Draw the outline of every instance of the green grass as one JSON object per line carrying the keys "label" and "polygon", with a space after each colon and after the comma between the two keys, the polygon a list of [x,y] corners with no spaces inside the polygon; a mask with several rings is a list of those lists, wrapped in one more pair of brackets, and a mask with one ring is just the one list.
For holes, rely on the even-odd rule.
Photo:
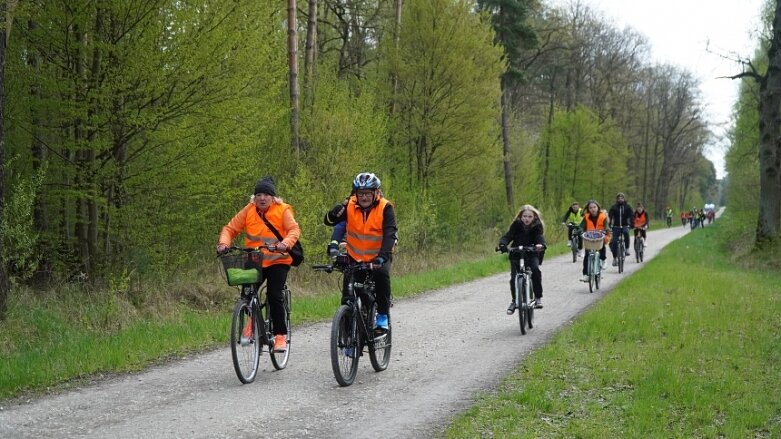
{"label": "green grass", "polygon": [[445,435],[450,438],[473,437],[575,437],[710,438],[781,437],[781,273],[764,269],[767,265],[747,270],[752,263],[736,265],[721,245],[717,227],[707,227],[671,244],[644,268],[624,282],[570,326],[557,333],[549,344],[532,354],[500,386],[501,391],[486,395],[470,410],[456,419]]}

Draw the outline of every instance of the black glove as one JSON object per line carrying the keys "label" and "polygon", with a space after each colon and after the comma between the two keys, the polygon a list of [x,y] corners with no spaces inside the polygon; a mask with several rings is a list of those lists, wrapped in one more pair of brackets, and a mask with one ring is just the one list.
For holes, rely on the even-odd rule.
{"label": "black glove", "polygon": [[339,255],[338,245],[338,241],[332,240],[327,246],[327,255],[330,257],[335,257]]}
{"label": "black glove", "polygon": [[382,257],[377,257],[373,259],[372,263],[373,265],[382,266],[387,261]]}
{"label": "black glove", "polygon": [[345,208],[345,206],[341,204],[338,204],[335,206],[329,211],[328,216],[329,216],[331,220],[333,220],[339,217],[343,212]]}
{"label": "black glove", "polygon": [[506,253],[508,250],[507,245],[503,243],[500,243],[498,246],[499,251],[503,253]]}

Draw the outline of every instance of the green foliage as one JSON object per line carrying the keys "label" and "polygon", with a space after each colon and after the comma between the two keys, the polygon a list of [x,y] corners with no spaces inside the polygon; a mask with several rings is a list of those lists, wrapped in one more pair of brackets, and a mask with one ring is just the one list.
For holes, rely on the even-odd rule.
{"label": "green foliage", "polygon": [[[16,175],[7,197],[4,213],[0,227],[0,260],[11,269],[11,275],[22,281],[31,277],[37,267],[40,256],[39,247],[40,234],[35,227],[33,215],[35,201],[45,177],[45,169],[29,178]],[[13,166],[13,158],[8,164]]]}
{"label": "green foliage", "polygon": [[616,191],[626,191],[624,187],[628,154],[623,137],[610,118],[601,123],[595,113],[583,106],[579,106],[572,112],[560,112],[542,136],[539,147],[541,167],[547,171],[543,176],[542,186],[546,188],[547,203],[563,210],[574,200],[584,203],[592,197],[603,205],[611,201]]}
{"label": "green foliage", "polygon": [[414,203],[414,210],[420,213],[436,205],[438,224],[447,228],[463,224],[463,211],[479,216],[475,223],[485,221],[481,207],[502,195],[501,183],[493,163],[499,162],[501,150],[495,142],[499,115],[499,77],[503,70],[501,49],[493,45],[493,35],[489,26],[472,13],[470,2],[441,0],[429,1],[418,0],[404,4],[399,50],[386,49],[388,76],[396,76],[399,85],[396,94],[388,92],[389,99],[393,99],[399,111],[392,116],[391,147],[386,150],[386,159],[392,166],[391,173],[407,192],[422,192],[422,196],[404,197]]}

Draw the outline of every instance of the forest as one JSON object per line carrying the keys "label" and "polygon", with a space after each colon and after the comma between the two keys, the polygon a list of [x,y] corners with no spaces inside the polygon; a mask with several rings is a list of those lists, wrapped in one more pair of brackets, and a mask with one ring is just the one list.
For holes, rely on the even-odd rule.
{"label": "forest", "polygon": [[164,276],[212,260],[219,229],[247,202],[258,177],[273,175],[280,195],[294,207],[308,255],[323,253],[331,231],[321,224],[324,213],[349,193],[353,175],[366,170],[379,175],[385,196],[395,203],[402,252],[461,252],[468,244],[493,242],[523,203],[538,206],[553,225],[571,202],[595,199],[608,208],[619,190],[632,202],[643,202],[655,218],[669,205],[677,212],[708,202],[723,204],[714,166],[702,155],[711,137],[696,77],[681,67],[654,62],[647,39],[630,28],[621,28],[577,0],[560,9],[535,0],[316,0],[303,1],[207,0],[21,0],[2,3],[5,20],[2,95],[2,255],[9,285],[42,288],[55,282],[85,282],[100,289],[130,276]]}

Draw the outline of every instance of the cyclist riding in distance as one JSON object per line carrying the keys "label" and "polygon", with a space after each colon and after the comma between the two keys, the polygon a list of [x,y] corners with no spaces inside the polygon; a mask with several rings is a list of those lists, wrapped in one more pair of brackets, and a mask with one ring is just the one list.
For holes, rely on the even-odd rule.
{"label": "cyclist riding in distance", "polygon": [[669,206],[667,206],[665,211],[665,215],[668,228],[669,227],[670,227],[672,223],[673,213],[673,209]]}
{"label": "cyclist riding in distance", "polygon": [[[606,213],[602,210],[600,205],[594,200],[590,200],[586,203],[585,210],[585,214],[580,225],[580,230],[584,232],[593,231],[600,231],[605,232],[605,243],[609,243],[610,235],[608,229],[608,219]],[[587,268],[588,258],[583,257],[583,267],[582,274],[584,283],[589,281]],[[606,254],[606,245],[599,250],[599,256],[602,268],[605,268]]]}
{"label": "cyclist riding in distance", "polygon": [[[525,254],[525,264],[532,269],[532,287],[536,301],[535,308],[543,308],[541,299],[543,294],[542,277],[540,266],[544,257],[545,242],[544,235],[544,224],[538,210],[529,204],[522,206],[510,226],[508,231],[499,239],[498,248],[505,253],[508,245],[515,246],[534,246],[538,252]],[[515,278],[517,274],[517,265],[511,261],[511,271],[510,286],[512,299],[506,313],[511,316],[515,310]]]}
{"label": "cyclist riding in distance", "polygon": [[377,304],[377,312],[376,325],[378,329],[387,330],[389,326],[388,319],[391,292],[390,271],[393,250],[397,241],[397,227],[394,209],[392,203],[383,197],[380,191],[381,181],[375,174],[365,172],[357,175],[353,182],[353,194],[344,202],[338,204],[325,214],[324,223],[330,227],[346,221],[346,247],[349,258],[356,262],[369,262],[374,266],[372,272],[374,281]]}
{"label": "cyclist riding in distance", "polygon": [[637,240],[638,236],[642,237],[643,247],[647,247],[647,240],[646,231],[649,225],[648,215],[647,214],[642,203],[637,203],[634,213],[633,223],[635,240]]}
{"label": "cyclist riding in distance", "polygon": [[[570,206],[567,211],[564,215],[562,219],[562,224],[566,225],[571,222],[577,226],[581,223],[583,218],[584,212],[580,207],[578,202],[574,201]],[[567,245],[570,246],[570,242],[572,238],[573,229],[568,227]],[[581,250],[582,248],[582,241],[583,240],[579,239],[578,244],[578,249]]]}
{"label": "cyclist riding in distance", "polygon": [[[292,207],[277,196],[275,184],[271,176],[264,176],[256,183],[253,196],[248,204],[238,212],[222,230],[217,245],[217,253],[226,252],[234,238],[243,231],[246,235],[245,247],[276,246],[274,252],[262,247],[262,277],[267,283],[267,294],[275,335],[273,348],[275,352],[285,352],[287,348],[286,335],[287,331],[283,289],[286,283],[289,270],[293,261],[287,250],[293,247],[300,237],[300,228],[294,217]],[[271,229],[272,225],[284,239],[280,241]]]}
{"label": "cyclist riding in distance", "polygon": [[[625,200],[625,193],[619,192],[616,197],[616,202],[609,210],[608,216],[611,228],[612,228],[613,236],[617,238],[618,233],[623,233],[626,251],[624,256],[629,256],[629,233],[628,229],[633,225],[633,210]],[[617,239],[613,239],[610,244],[611,251],[613,258],[612,266],[617,266],[617,248],[618,246]]]}

